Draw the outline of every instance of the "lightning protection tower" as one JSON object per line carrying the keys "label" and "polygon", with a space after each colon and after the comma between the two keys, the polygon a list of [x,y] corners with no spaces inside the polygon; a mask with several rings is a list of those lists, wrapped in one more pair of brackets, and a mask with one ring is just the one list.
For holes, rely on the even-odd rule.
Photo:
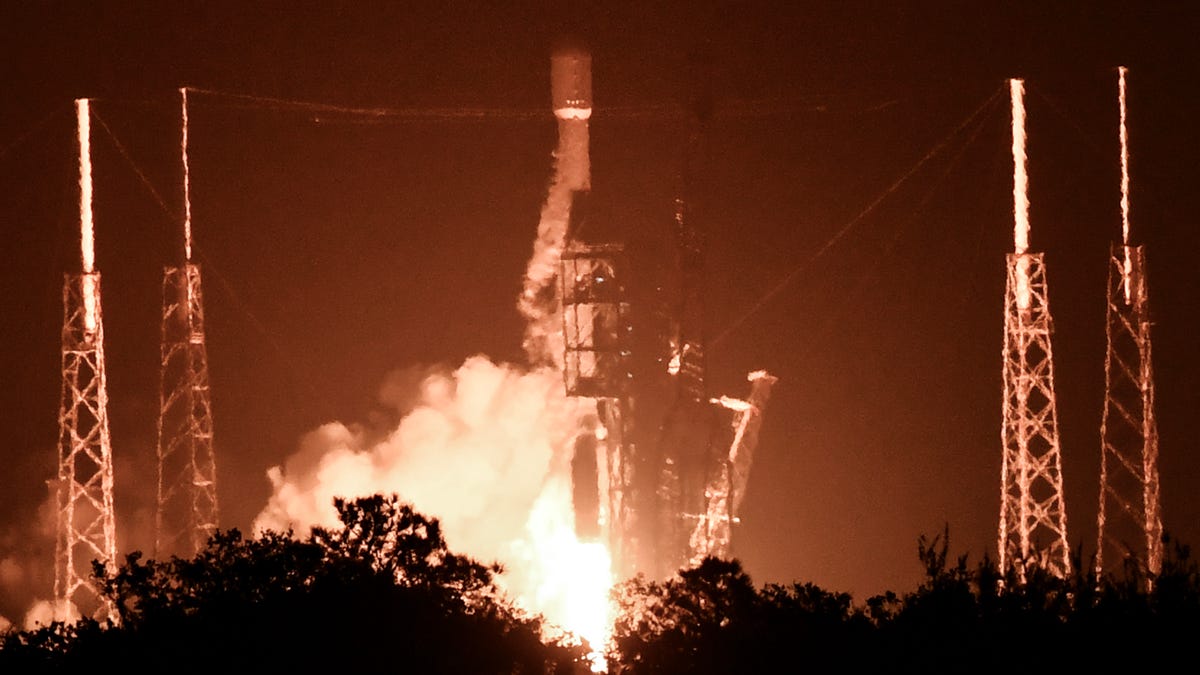
{"label": "lightning protection tower", "polygon": [[107,406],[107,396],[99,271],[95,270],[90,147],[90,110],[87,98],[75,101],[80,153],[81,274],[66,274],[63,294],[64,320],[62,336],[62,384],[59,417],[58,475],[55,485],[56,531],[54,599],[58,613],[75,612],[101,620],[116,621],[114,609],[99,594],[91,578],[93,560],[108,566],[114,565],[116,540],[113,500],[113,466]]}
{"label": "lightning protection tower", "polygon": [[1127,564],[1134,564],[1149,582],[1161,570],[1162,530],[1158,467],[1158,438],[1154,410],[1154,389],[1151,358],[1151,330],[1144,247],[1130,244],[1128,142],[1126,122],[1126,68],[1119,68],[1122,242],[1111,246],[1107,293],[1106,391],[1101,427],[1101,456],[1096,573],[1118,572]]}
{"label": "lightning protection tower", "polygon": [[212,415],[206,347],[200,266],[192,261],[192,243],[188,154],[187,90],[181,88],[182,122],[181,147],[184,192],[183,265],[164,267],[160,387],[160,408],[157,449],[158,471],[155,550],[157,556],[190,555],[201,549],[219,525]]}
{"label": "lightning protection tower", "polygon": [[1014,173],[1014,252],[1008,255],[1003,352],[1002,459],[998,547],[1001,572],[1014,569],[1022,580],[1030,566],[1038,566],[1061,578],[1070,573],[1070,566],[1058,425],[1057,421],[1051,336],[1052,327],[1043,254],[1028,252],[1029,229],[1025,141],[1024,81],[1014,78],[1011,83]]}

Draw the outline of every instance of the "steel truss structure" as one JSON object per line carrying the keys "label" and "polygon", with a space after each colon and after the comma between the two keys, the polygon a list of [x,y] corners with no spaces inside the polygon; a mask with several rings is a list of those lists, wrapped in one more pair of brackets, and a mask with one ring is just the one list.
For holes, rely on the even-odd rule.
{"label": "steel truss structure", "polygon": [[[588,455],[586,465],[595,467],[595,477],[576,476],[576,495],[588,483],[585,493],[592,494],[591,485],[595,485],[596,505],[594,521],[580,528],[583,532],[597,531],[603,533],[618,571],[626,572],[632,569],[636,553],[635,514],[633,487],[636,450],[632,435],[631,392],[632,366],[630,308],[624,299],[624,249],[616,244],[587,245],[571,241],[561,255],[559,275],[564,337],[564,382],[567,396],[594,400],[599,425],[595,433],[581,437],[584,442],[576,444],[575,453],[595,453],[595,461]],[[577,519],[582,515],[583,506],[576,501]]]}
{"label": "steel truss structure", "polygon": [[190,555],[201,549],[218,526],[218,504],[216,484],[216,466],[213,443],[213,420],[209,382],[200,267],[188,261],[182,267],[164,267],[160,387],[160,407],[157,448],[158,470],[155,549],[158,556]]}
{"label": "steel truss structure", "polygon": [[1042,253],[1012,253],[1007,255],[1007,272],[1003,356],[1003,399],[1001,497],[998,545],[1000,569],[1005,572],[1014,567],[1021,579],[1030,566],[1037,566],[1061,578],[1071,572],[1056,404],[1051,336],[1053,328],[1048,299],[1045,269]]}
{"label": "steel truss structure", "polygon": [[59,443],[57,480],[55,486],[57,525],[54,596],[59,613],[72,607],[83,616],[112,621],[116,619],[114,608],[100,596],[92,580],[92,562],[97,561],[111,568],[115,561],[116,539],[113,499],[113,464],[107,405],[103,326],[100,299],[100,273],[66,274],[63,293],[64,319],[62,335],[62,384],[59,415]]}
{"label": "steel truss structure", "polygon": [[1151,325],[1146,278],[1144,247],[1113,244],[1110,257],[1107,300],[1107,343],[1105,373],[1106,388],[1101,427],[1101,459],[1096,566],[1097,574],[1121,571],[1125,565],[1133,564],[1148,581],[1162,569],[1162,531],[1158,461],[1158,436],[1154,408],[1154,388],[1151,355]]}

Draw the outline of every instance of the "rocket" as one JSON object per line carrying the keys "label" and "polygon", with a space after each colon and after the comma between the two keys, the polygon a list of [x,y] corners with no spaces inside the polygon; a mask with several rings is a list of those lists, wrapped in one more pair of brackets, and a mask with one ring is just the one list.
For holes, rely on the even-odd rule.
{"label": "rocket", "polygon": [[588,121],[592,112],[592,94],[591,57],[589,52],[579,47],[565,47],[557,50],[551,55],[551,95],[554,114],[558,120],[559,136],[557,158],[562,175],[563,187],[573,192],[587,192],[590,188],[590,170]]}
{"label": "rocket", "polygon": [[556,117],[562,120],[579,119],[585,120],[590,117],[592,104],[591,61],[590,53],[575,46],[556,50],[551,59],[551,91],[553,107]]}

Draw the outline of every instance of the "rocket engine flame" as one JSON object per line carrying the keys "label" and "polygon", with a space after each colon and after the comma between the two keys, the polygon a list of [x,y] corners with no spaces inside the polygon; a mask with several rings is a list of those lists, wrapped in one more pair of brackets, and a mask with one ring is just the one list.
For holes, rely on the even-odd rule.
{"label": "rocket engine flame", "polygon": [[576,534],[572,487],[572,460],[576,437],[582,433],[602,434],[604,430],[587,431],[588,420],[595,417],[595,401],[567,397],[563,379],[564,337],[557,274],[566,239],[573,194],[590,188],[587,119],[590,113],[590,59],[585,52],[562,52],[552,58],[552,79],[559,134],[554,170],[517,308],[527,320],[524,347],[531,365],[527,368],[494,363],[482,355],[468,358],[457,370],[430,375],[421,382],[418,401],[380,442],[368,442],[366,432],[334,421],[306,435],[296,453],[267,473],[274,491],[253,528],[305,533],[314,526],[336,526],[333,498],[394,493],[443,523],[447,543],[456,551],[505,566],[497,581],[521,605],[544,616],[553,631],[568,631],[591,646],[593,670],[601,670],[614,616],[609,592],[614,582],[610,552],[603,544],[581,541]]}
{"label": "rocket engine flame", "polygon": [[1022,79],[1009,79],[1012,106],[1012,154],[1014,162],[1014,180],[1013,185],[1014,207],[1014,252],[1022,257],[1018,259],[1017,276],[1017,306],[1023,310],[1030,308],[1030,292],[1028,268],[1028,261],[1022,256],[1028,251],[1030,230],[1029,215],[1028,184],[1025,123],[1024,84]]}
{"label": "rocket engine flame", "polygon": [[97,291],[94,273],[94,231],[92,207],[93,203],[93,191],[90,146],[90,108],[88,99],[84,98],[75,100],[77,119],[77,131],[79,146],[81,253],[85,330],[90,335],[94,335],[97,327],[96,295]]}

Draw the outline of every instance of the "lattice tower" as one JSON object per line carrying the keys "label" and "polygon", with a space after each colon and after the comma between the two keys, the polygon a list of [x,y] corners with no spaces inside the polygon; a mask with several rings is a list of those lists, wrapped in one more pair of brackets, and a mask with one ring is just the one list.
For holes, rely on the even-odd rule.
{"label": "lattice tower", "polygon": [[1053,358],[1051,341],[1052,323],[1048,299],[1045,270],[1041,253],[1008,253],[1003,356],[1003,402],[1001,494],[998,549],[1001,570],[1007,571],[1013,565],[1021,577],[1030,565],[1038,565],[1061,578],[1070,573],[1070,564],[1054,383]]}
{"label": "lattice tower", "polygon": [[[63,294],[62,373],[58,475],[56,487],[57,531],[54,597],[61,609],[73,604],[81,615],[101,619],[115,619],[113,608],[99,596],[91,580],[93,559],[111,566],[115,560],[116,538],[113,502],[113,465],[108,415],[99,272],[66,275]],[[88,304],[95,321],[88,320]]]}
{"label": "lattice tower", "polygon": [[1162,551],[1162,530],[1158,467],[1158,436],[1154,410],[1154,389],[1151,358],[1151,327],[1143,246],[1129,247],[1114,243],[1110,257],[1107,311],[1106,392],[1101,427],[1101,462],[1096,569],[1098,574],[1121,571],[1126,563],[1136,564],[1142,574],[1156,575],[1161,569]]}
{"label": "lattice tower", "polygon": [[[596,504],[595,526],[606,540],[619,572],[626,574],[634,568],[637,549],[634,518],[633,479],[636,451],[632,436],[630,381],[631,377],[630,308],[624,299],[624,250],[616,244],[587,245],[571,241],[561,255],[559,276],[564,338],[564,382],[567,396],[593,400],[599,425],[596,433],[583,437],[584,442],[576,444],[575,452],[595,453],[595,460],[587,456],[588,465],[595,467],[595,476],[576,476],[576,480],[596,480]],[[585,492],[577,485],[576,494],[592,494],[591,485]]]}
{"label": "lattice tower", "polygon": [[157,454],[158,476],[155,547],[157,556],[190,555],[201,549],[218,527],[218,503],[216,485],[216,466],[213,442],[213,422],[206,349],[200,266],[189,262],[180,267],[164,268],[160,395]]}
{"label": "lattice tower", "polygon": [[200,267],[192,262],[192,230],[191,225],[187,90],[181,88],[181,154],[183,173],[183,265],[164,268],[161,334],[160,404],[157,450],[158,467],[155,550],[158,556],[194,554],[218,528],[218,509],[212,411],[209,382]]}

